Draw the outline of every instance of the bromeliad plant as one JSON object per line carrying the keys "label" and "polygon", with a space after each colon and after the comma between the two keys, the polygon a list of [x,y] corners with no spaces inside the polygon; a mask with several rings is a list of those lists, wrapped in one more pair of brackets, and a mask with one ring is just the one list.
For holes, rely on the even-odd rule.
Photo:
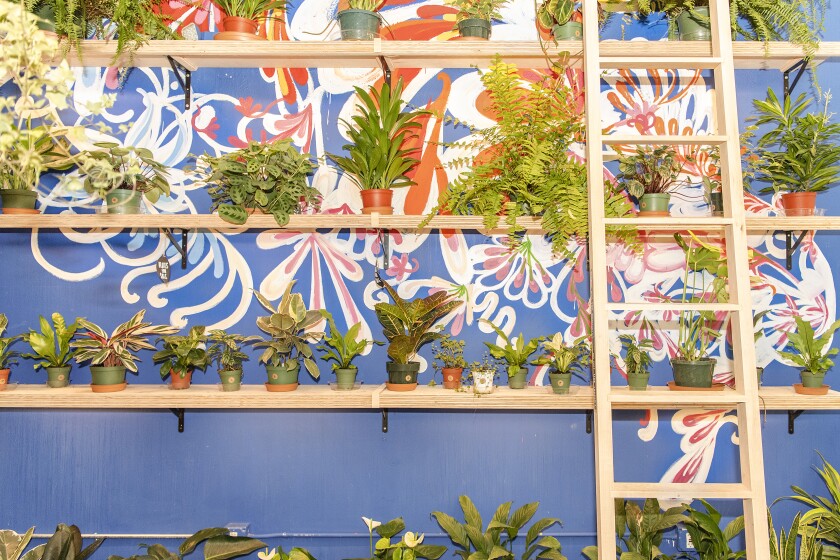
{"label": "bromeliad plant", "polygon": [[322,313],[318,310],[307,310],[301,294],[291,292],[296,281],[291,281],[276,308],[261,294],[255,291],[255,296],[261,305],[270,312],[269,316],[258,317],[256,323],[262,331],[270,335],[270,339],[258,342],[253,346],[266,348],[258,360],[270,367],[284,367],[289,371],[297,369],[301,361],[308,372],[315,380],[321,376],[317,363],[313,358],[313,351],[308,342],[319,342],[325,333],[309,330],[322,320]]}
{"label": "bromeliad plant", "polygon": [[205,181],[213,186],[207,189],[212,201],[210,211],[218,210],[219,216],[228,222],[240,225],[245,223],[251,211],[258,210],[272,215],[280,226],[288,224],[290,215],[299,213],[301,209],[317,207],[319,203],[319,192],[308,184],[307,177],[313,171],[313,165],[308,156],[299,152],[290,139],[286,138],[267,144],[252,141],[245,148],[216,157],[204,156],[203,160],[209,168],[205,172]]}
{"label": "bromeliad plant", "polygon": [[2,336],[6,331],[8,324],[8,320],[5,314],[0,314],[0,370],[7,369],[11,365],[17,362],[16,361],[15,357],[19,355],[18,352],[10,350],[10,346],[14,344],[17,341],[23,339],[22,335],[9,336],[5,337]]}
{"label": "bromeliad plant", "polygon": [[507,365],[506,367],[509,378],[515,376],[524,368],[532,354],[534,354],[545,337],[538,337],[526,342],[523,334],[511,339],[498,327],[490,321],[486,319],[480,319],[480,322],[489,326],[503,341],[503,346],[488,342],[484,342],[492,356],[499,360],[503,360]]}
{"label": "bromeliad plant", "polygon": [[175,327],[168,325],[156,325],[143,321],[146,309],[141,309],[130,320],[120,325],[109,335],[99,326],[83,318],[77,320],[78,326],[86,331],[80,335],[84,338],[71,342],[70,347],[78,349],[74,358],[78,364],[89,361],[92,366],[123,367],[132,372],[137,373],[136,361],[140,359],[133,353],[143,349],[154,350],[154,346],[147,341],[150,336],[164,336],[174,334],[179,330]]}
{"label": "bromeliad plant", "polygon": [[[532,520],[539,506],[539,502],[525,504],[511,513],[512,502],[503,503],[497,509],[487,527],[483,528],[482,517],[468,496],[460,496],[459,501],[464,517],[464,524],[444,512],[436,511],[431,514],[458,548],[454,553],[463,560],[482,558],[491,558],[505,560],[515,560],[514,543],[527,524]],[[523,560],[534,558],[555,559],[566,559],[561,553],[561,543],[553,536],[540,536],[543,531],[555,524],[559,524],[561,520],[554,518],[542,518],[534,522],[525,533],[524,549],[520,557]]]}
{"label": "bromeliad plant", "polygon": [[162,337],[157,341],[163,343],[163,349],[154,354],[153,359],[154,363],[161,363],[160,373],[161,379],[165,379],[170,374],[185,378],[188,373],[196,369],[204,370],[210,362],[210,357],[206,349],[207,338],[205,334],[206,326],[193,326],[187,335],[173,335]]}

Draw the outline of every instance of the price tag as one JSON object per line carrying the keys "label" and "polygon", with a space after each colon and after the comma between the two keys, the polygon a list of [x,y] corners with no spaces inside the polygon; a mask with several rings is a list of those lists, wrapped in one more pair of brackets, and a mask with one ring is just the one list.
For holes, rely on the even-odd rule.
{"label": "price tag", "polygon": [[171,266],[164,253],[157,261],[156,266],[157,273],[160,279],[163,283],[168,284],[169,280],[171,276]]}

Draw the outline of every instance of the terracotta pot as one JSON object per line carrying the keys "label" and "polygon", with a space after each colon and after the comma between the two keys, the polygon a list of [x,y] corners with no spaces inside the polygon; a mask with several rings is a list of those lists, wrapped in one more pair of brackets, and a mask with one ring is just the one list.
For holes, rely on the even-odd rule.
{"label": "terracotta pot", "polygon": [[191,378],[193,371],[188,369],[186,372],[177,372],[171,369],[170,372],[170,389],[178,390],[189,389],[191,384]]}
{"label": "terracotta pot", "polygon": [[463,368],[442,368],[441,371],[443,379],[443,387],[446,389],[458,389],[461,385]]}
{"label": "terracotta pot", "polygon": [[[363,207],[363,213],[369,213],[375,208],[380,213],[384,214],[383,209],[386,208],[390,210],[392,209],[392,205],[393,191],[389,189],[368,189],[360,191]],[[371,210],[365,212],[366,208]]]}
{"label": "terracotta pot", "polygon": [[0,391],[5,390],[8,384],[8,379],[10,372],[9,368],[0,370]]}
{"label": "terracotta pot", "polygon": [[242,41],[265,40],[267,38],[257,35],[258,25],[256,21],[238,17],[228,16],[222,20],[221,25],[222,31],[218,32],[213,38],[215,40],[235,40]]}
{"label": "terracotta pot", "polygon": [[781,195],[781,204],[785,211],[785,216],[811,216],[815,214],[816,200],[816,192],[794,192]]}

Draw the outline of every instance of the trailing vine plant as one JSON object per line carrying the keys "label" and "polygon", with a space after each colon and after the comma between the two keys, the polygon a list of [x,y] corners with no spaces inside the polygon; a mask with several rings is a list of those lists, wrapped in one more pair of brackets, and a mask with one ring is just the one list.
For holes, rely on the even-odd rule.
{"label": "trailing vine plant", "polygon": [[[540,216],[543,228],[550,239],[554,253],[574,260],[573,242],[588,236],[588,213],[587,176],[584,162],[572,152],[573,145],[584,139],[583,115],[576,103],[575,93],[567,82],[563,68],[553,71],[534,83],[525,84],[520,79],[516,65],[503,62],[498,55],[481,79],[489,95],[489,110],[497,121],[494,126],[474,131],[473,139],[445,144],[450,149],[477,151],[479,155],[453,159],[449,165],[456,169],[468,168],[440,196],[438,205],[423,222],[425,226],[439,211],[456,215],[483,215],[486,229],[496,228],[501,220],[507,226],[508,244],[516,247],[524,228],[516,223],[518,218],[531,215]],[[629,214],[631,207],[626,197],[611,183],[606,183],[606,217],[619,217]],[[632,242],[633,231],[618,228],[613,234],[624,241]]]}

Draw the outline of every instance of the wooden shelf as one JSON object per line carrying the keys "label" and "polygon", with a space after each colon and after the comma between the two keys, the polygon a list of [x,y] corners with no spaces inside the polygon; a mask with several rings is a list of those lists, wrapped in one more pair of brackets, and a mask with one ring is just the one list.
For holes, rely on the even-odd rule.
{"label": "wooden shelf", "polygon": [[610,400],[614,409],[631,409],[638,410],[645,409],[720,408],[724,409],[733,408],[745,400],[744,396],[731,389],[727,388],[721,391],[672,391],[663,387],[650,387],[645,391],[630,391],[628,387],[613,386],[611,389]]}
{"label": "wooden shelf", "polygon": [[[85,228],[157,229],[161,228],[235,230],[260,229],[275,229],[280,228],[271,215],[254,215],[242,226],[227,223],[217,215],[185,214],[159,214],[117,215],[100,213],[94,214],[75,214],[67,212],[59,214],[0,215],[0,229],[32,229]],[[382,215],[374,213],[369,215],[328,214],[310,215],[293,215],[284,229],[294,230],[337,229],[383,229],[416,230],[425,216],[405,215]],[[424,230],[447,229],[465,229],[485,232],[483,216],[439,216],[434,218]],[[524,217],[517,221],[527,232],[542,233],[540,218]],[[505,231],[508,227],[501,222],[493,231]]]}
{"label": "wooden shelf", "polygon": [[701,230],[722,230],[727,226],[733,225],[734,221],[730,218],[684,216],[682,217],[642,217],[620,218],[607,218],[602,222],[607,225],[631,227],[639,229],[654,229],[674,231]]}
{"label": "wooden shelf", "polygon": [[[378,68],[382,59],[393,68],[450,68],[487,67],[498,52],[508,61],[523,67],[534,68],[547,68],[545,53],[536,41],[336,41],[332,42],[300,41],[254,41],[248,42],[203,40],[198,41],[151,41],[138,50],[132,61],[121,60],[121,64],[145,67],[169,67],[168,56],[172,57],[189,69],[205,68],[316,67]],[[711,56],[711,45],[706,42],[668,42],[667,48],[649,48],[663,42],[606,40],[601,43],[601,54],[611,65],[619,67],[704,67],[718,63]],[[803,57],[802,48],[787,43],[775,42],[765,47],[764,43],[739,41],[733,44],[733,54],[736,67],[746,69],[786,69]],[[81,62],[73,48],[68,54],[70,64],[100,67],[111,65],[116,49],[114,41],[83,41]],[[582,41],[564,41],[557,44],[546,44],[548,53],[554,57],[563,52],[569,52],[573,66],[580,66],[582,59]],[[822,42],[815,58],[817,62],[840,57],[840,42]]]}
{"label": "wooden shelf", "polygon": [[515,390],[505,386],[496,387],[493,393],[486,395],[475,395],[470,390],[462,392],[444,389],[440,386],[418,386],[416,390],[407,392],[397,392],[385,390],[378,394],[379,407],[401,409],[525,409],[534,410],[591,410],[594,406],[594,394],[591,386],[571,386],[569,395],[555,395],[549,386],[530,386],[520,390]]}
{"label": "wooden shelf", "polygon": [[820,396],[801,395],[794,392],[793,386],[772,386],[759,388],[760,408],[768,410],[840,410],[840,392],[832,390],[826,395]]}
{"label": "wooden shelf", "polygon": [[840,216],[805,216],[801,217],[748,217],[746,221],[747,231],[800,231],[823,230],[840,230]]}

